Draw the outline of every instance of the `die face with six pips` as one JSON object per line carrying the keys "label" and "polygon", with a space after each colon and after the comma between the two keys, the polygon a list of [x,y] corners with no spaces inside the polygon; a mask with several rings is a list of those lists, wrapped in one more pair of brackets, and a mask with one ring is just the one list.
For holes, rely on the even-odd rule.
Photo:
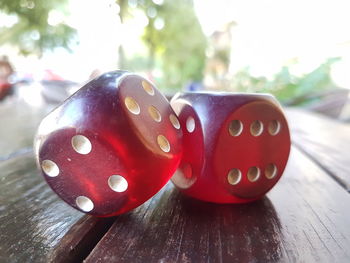
{"label": "die face with six pips", "polygon": [[280,178],[286,165],[290,150],[290,138],[288,125],[281,108],[277,101],[271,95],[220,93],[182,93],[175,96],[171,101],[171,105],[177,114],[184,133],[183,137],[184,145],[182,161],[171,180],[181,191],[188,195],[201,200],[220,203],[240,203],[252,201],[258,199],[271,189]]}
{"label": "die face with six pips", "polygon": [[123,71],[116,71],[107,73],[89,82],[48,115],[40,124],[35,141],[35,148],[37,159],[37,163],[49,185],[63,200],[73,207],[90,214],[100,216],[111,216],[123,213],[132,209],[143,203],[159,191],[167,182],[178,166],[182,155],[182,132],[177,117],[166,99],[151,83],[139,76]]}
{"label": "die face with six pips", "polygon": [[282,175],[287,162],[290,150],[290,136],[287,122],[280,106],[273,96],[260,94],[204,93],[186,93],[178,94],[171,100],[171,106],[164,96],[150,83],[141,77],[124,71],[116,71],[104,74],[88,83],[47,116],[40,124],[34,144],[38,166],[49,185],[69,205],[86,213],[99,216],[114,216],[128,211],[142,204],[159,191],[170,180],[185,194],[201,200],[219,203],[241,203],[253,201],[261,197],[275,185]]}

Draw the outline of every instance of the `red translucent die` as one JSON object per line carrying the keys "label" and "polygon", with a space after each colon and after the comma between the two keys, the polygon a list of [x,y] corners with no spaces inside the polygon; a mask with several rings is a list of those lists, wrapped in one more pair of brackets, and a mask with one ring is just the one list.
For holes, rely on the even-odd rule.
{"label": "red translucent die", "polygon": [[100,216],[111,216],[123,213],[136,207],[143,203],[159,191],[168,181],[176,169],[180,161],[182,153],[182,132],[179,128],[178,121],[168,101],[154,86],[140,76],[121,71],[117,71],[104,74],[88,83],[47,116],[40,124],[35,141],[35,147],[38,165],[51,188],[65,201],[73,207],[89,214]]}
{"label": "red translucent die", "polygon": [[179,117],[183,132],[184,149],[181,163],[171,180],[184,193],[195,198],[206,201],[220,203],[240,203],[253,201],[261,197],[273,187],[281,177],[287,162],[290,150],[290,138],[288,125],[279,104],[272,96],[263,94],[205,93],[184,93],[176,95],[171,101],[171,105]]}

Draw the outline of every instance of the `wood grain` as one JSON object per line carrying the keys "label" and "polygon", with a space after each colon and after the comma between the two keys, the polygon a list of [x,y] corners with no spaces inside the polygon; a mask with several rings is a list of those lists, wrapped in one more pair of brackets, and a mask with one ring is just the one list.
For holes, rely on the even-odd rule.
{"label": "wood grain", "polygon": [[291,131],[293,144],[305,153],[320,166],[331,176],[348,191],[350,191],[350,140],[350,125],[313,113],[307,113],[304,111],[296,109],[288,109],[287,115]]}
{"label": "wood grain", "polygon": [[151,200],[132,212],[119,216],[111,228],[94,249],[85,262],[103,262],[320,262],[349,262],[350,258],[350,195],[304,154],[293,148],[290,160],[286,171],[279,184],[263,199],[255,203],[243,205],[219,205],[201,202],[185,197],[169,184]]}
{"label": "wood grain", "polygon": [[[347,125],[313,114],[291,109],[287,111],[292,132],[293,150],[285,174],[278,185],[263,199],[252,204],[240,205],[222,205],[200,202],[182,195],[170,183],[148,202],[133,211],[115,218],[103,219],[86,216],[68,206],[51,191],[37,171],[30,146],[34,129],[29,119],[18,132],[8,132],[17,126],[8,127],[1,114],[0,135],[5,134],[1,141],[0,154],[0,262],[80,262],[86,258],[86,262],[266,262],[350,262],[350,194],[344,190],[350,190],[350,169],[349,163],[350,129]],[[11,119],[8,115],[7,119],[9,124]],[[9,128],[5,132],[2,127]]]}
{"label": "wood grain", "polygon": [[79,221],[74,224],[57,245],[48,255],[48,262],[63,263],[70,263],[80,262],[84,260],[99,241],[108,230],[111,226],[115,219],[116,218],[101,218],[89,216],[83,216]]}
{"label": "wood grain", "polygon": [[[58,258],[64,258],[68,260],[64,262],[78,262],[74,259],[80,259],[86,255],[97,242],[96,237],[98,238],[106,232],[111,223],[109,220],[101,221],[100,219],[86,216],[70,207],[60,200],[46,184],[36,168],[33,155],[28,153],[0,163],[0,258],[0,262],[48,262],[49,255],[53,253],[56,246],[66,249]],[[75,238],[71,241],[68,237],[73,230],[75,234]],[[103,227],[99,226],[104,223]]]}

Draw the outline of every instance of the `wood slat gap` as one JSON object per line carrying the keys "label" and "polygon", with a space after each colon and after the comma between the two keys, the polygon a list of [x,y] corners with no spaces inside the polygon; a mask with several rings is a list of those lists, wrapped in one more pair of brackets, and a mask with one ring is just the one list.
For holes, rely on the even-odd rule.
{"label": "wood slat gap", "polygon": [[286,110],[288,122],[290,127],[292,140],[296,147],[321,167],[330,176],[348,192],[350,191],[350,169],[349,162],[350,136],[350,125],[324,116],[303,110],[294,108],[287,108]]}
{"label": "wood slat gap", "polygon": [[3,162],[10,160],[14,158],[16,158],[28,155],[33,155],[33,148],[31,147],[26,147],[12,153],[6,156],[0,156],[0,165]]}
{"label": "wood slat gap", "polygon": [[270,262],[328,262],[336,258],[341,262],[347,262],[350,258],[349,252],[350,242],[350,231],[348,227],[348,221],[350,217],[349,207],[350,197],[338,183],[328,176],[324,175],[325,171],[317,164],[297,148],[292,147],[291,157],[284,175],[279,183],[267,196],[260,200],[249,204],[233,205],[224,205],[201,202],[185,196],[169,184],[148,203],[130,212],[119,217],[85,260],[86,263],[111,262]]}
{"label": "wood slat gap", "polygon": [[57,263],[71,263],[82,262],[90,253],[107,232],[115,221],[117,217],[105,218],[101,218],[90,216],[85,216],[76,223],[70,229],[64,236],[58,244],[48,256],[48,262]]}
{"label": "wood slat gap", "polygon": [[342,180],[342,178],[338,176],[325,166],[321,161],[322,160],[317,160],[314,156],[310,154],[306,151],[304,149],[298,142],[294,141],[292,142],[295,147],[308,157],[323,170],[324,170],[326,174],[336,181],[343,189],[349,193],[350,193],[350,186],[346,181]]}

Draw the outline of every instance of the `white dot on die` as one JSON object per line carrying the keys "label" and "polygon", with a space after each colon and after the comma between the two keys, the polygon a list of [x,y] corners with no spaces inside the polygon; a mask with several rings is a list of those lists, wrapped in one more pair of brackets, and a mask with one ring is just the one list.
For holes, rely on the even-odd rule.
{"label": "white dot on die", "polygon": [[146,81],[142,81],[142,85],[143,89],[150,95],[153,96],[155,93],[153,88],[151,84]]}
{"label": "white dot on die", "polygon": [[126,97],[124,102],[125,104],[125,105],[130,112],[136,115],[140,114],[140,109],[139,105],[136,101],[136,100],[130,97]]}
{"label": "white dot on die", "polygon": [[247,175],[249,181],[251,182],[255,182],[259,179],[260,175],[260,173],[261,173],[259,168],[257,167],[253,167],[249,168]]}
{"label": "white dot on die", "polygon": [[153,106],[151,106],[148,108],[148,112],[152,119],[157,122],[160,122],[162,118],[161,119],[161,115],[157,108]]}
{"label": "white dot on die", "polygon": [[77,152],[81,154],[86,154],[90,153],[92,149],[92,145],[89,139],[86,137],[82,135],[75,135],[74,137],[73,135],[71,142],[73,149]]}
{"label": "white dot on die", "polygon": [[262,134],[264,127],[263,128],[263,123],[261,121],[257,120],[253,122],[252,123],[250,127],[250,131],[252,135],[256,137],[256,136],[260,136]]}
{"label": "white dot on die", "polygon": [[54,177],[58,176],[59,173],[59,169],[56,163],[50,160],[44,160],[41,165],[42,169],[43,169],[44,173],[50,177]]}
{"label": "white dot on die", "polygon": [[276,120],[274,120],[270,122],[268,126],[268,130],[270,134],[270,135],[274,136],[278,134],[280,132],[281,126],[280,122]]}
{"label": "white dot on die", "polygon": [[162,151],[167,152],[171,151],[170,150],[170,146],[169,142],[166,137],[162,135],[158,135],[157,140],[158,144]]}
{"label": "white dot on die", "polygon": [[186,122],[186,128],[189,133],[192,133],[194,131],[195,127],[195,119],[194,121],[193,117],[188,117],[187,121]]}
{"label": "white dot on die", "polygon": [[176,186],[182,189],[186,189],[193,185],[197,179],[193,172],[191,164],[184,162],[180,164],[180,165],[175,172],[172,177],[171,180]]}
{"label": "white dot on die", "polygon": [[169,118],[171,123],[172,123],[173,127],[177,129],[180,129],[180,124],[177,117],[173,114],[170,114]]}
{"label": "white dot on die", "polygon": [[116,192],[122,192],[126,191],[128,187],[128,183],[126,179],[123,177],[119,175],[111,175],[108,180],[108,184],[111,189]]}
{"label": "white dot on die", "polygon": [[270,179],[274,179],[272,178],[276,177],[278,171],[276,165],[275,165],[271,163],[271,164],[268,165],[265,169],[265,174],[266,178]]}
{"label": "white dot on die", "polygon": [[87,212],[91,212],[89,211],[93,210],[94,206],[93,202],[88,197],[84,196],[78,196],[76,199],[76,204],[82,211]]}
{"label": "white dot on die", "polygon": [[229,184],[234,185],[236,185],[241,181],[242,175],[241,171],[238,169],[235,168],[230,170],[227,176],[227,181],[228,179]]}
{"label": "white dot on die", "polygon": [[240,135],[242,133],[243,129],[243,125],[241,121],[237,120],[232,120],[229,125],[229,131],[230,135],[235,137]]}

